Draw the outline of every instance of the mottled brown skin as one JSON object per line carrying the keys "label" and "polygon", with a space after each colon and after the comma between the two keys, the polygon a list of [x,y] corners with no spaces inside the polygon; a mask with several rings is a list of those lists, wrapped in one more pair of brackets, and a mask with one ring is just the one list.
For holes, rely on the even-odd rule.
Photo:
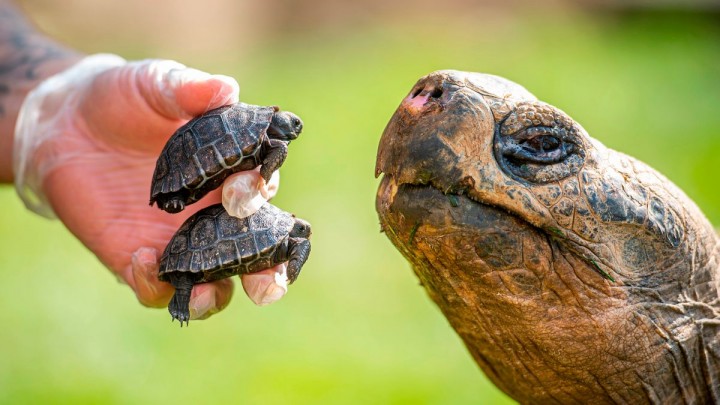
{"label": "mottled brown skin", "polygon": [[693,404],[720,403],[720,282],[718,236],[695,204],[670,181],[641,162],[603,146],[561,110],[539,101],[521,86],[496,76],[441,70],[421,79],[396,111],[380,141],[375,175],[384,174],[377,196],[377,208],[384,232],[410,263],[426,289],[464,341],[477,363],[495,384],[520,403],[618,403]]}

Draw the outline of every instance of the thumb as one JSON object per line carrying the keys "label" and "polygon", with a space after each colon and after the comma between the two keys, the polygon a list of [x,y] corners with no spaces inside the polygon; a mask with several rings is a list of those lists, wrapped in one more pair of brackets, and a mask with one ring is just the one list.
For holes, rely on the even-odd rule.
{"label": "thumb", "polygon": [[209,74],[169,60],[144,60],[129,63],[100,73],[92,82],[80,106],[80,111],[91,133],[111,144],[154,154],[158,153],[171,134],[185,121],[210,109],[237,102],[239,95],[239,86],[235,80],[227,76]]}
{"label": "thumb", "polygon": [[239,98],[239,86],[236,80],[228,76],[222,75],[214,75],[195,69],[186,67],[178,62],[167,60],[147,60],[132,63],[136,69],[136,82],[140,91],[151,107],[164,117],[171,119],[188,119],[211,109],[237,102]]}

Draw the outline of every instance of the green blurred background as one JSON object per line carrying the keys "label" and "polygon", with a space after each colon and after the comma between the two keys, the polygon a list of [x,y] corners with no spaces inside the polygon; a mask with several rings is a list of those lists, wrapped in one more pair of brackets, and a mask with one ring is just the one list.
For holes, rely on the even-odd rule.
{"label": "green blurred background", "polygon": [[277,104],[300,115],[306,123],[302,139],[291,146],[276,204],[310,221],[314,226],[313,253],[300,278],[283,300],[269,307],[255,308],[238,287],[231,305],[220,314],[181,330],[165,311],[142,308],[128,288],[120,284],[60,225],[27,213],[9,186],[0,187],[0,322],[0,403],[124,403],[363,404],[496,404],[513,402],[484,378],[458,338],[418,284],[411,270],[380,232],[374,208],[374,161],[378,138],[393,111],[417,79],[432,70],[449,68],[494,73],[515,80],[544,100],[563,109],[606,145],[644,160],[671,178],[695,200],[714,224],[720,224],[720,131],[720,19],[708,4],[663,2],[661,7],[647,8],[650,3],[550,2],[539,5],[529,1],[439,2],[353,2],[272,0],[259,2],[218,1],[96,2],[88,0],[34,0],[21,3],[44,30],[85,52],[114,52],[131,59],[151,57],[174,58],[194,67],[236,77],[241,85],[241,100],[258,104]]}

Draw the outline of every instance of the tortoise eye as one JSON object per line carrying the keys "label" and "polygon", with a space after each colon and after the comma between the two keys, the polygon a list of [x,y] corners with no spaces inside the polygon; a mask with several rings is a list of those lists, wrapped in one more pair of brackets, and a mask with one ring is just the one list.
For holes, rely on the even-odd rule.
{"label": "tortoise eye", "polygon": [[496,138],[495,151],[497,157],[505,169],[513,175],[535,182],[547,182],[556,180],[576,172],[584,160],[584,155],[576,135],[563,128],[534,127],[521,130],[514,134],[505,136],[501,135]]}
{"label": "tortoise eye", "polygon": [[566,131],[562,129],[552,128],[533,127],[520,132],[514,136],[504,138],[506,146],[503,154],[520,162],[543,164],[553,164],[562,161],[572,151],[573,147],[571,142],[567,142],[562,138],[567,138]]}
{"label": "tortoise eye", "polygon": [[542,136],[537,136],[525,142],[526,145],[538,152],[550,152],[558,149],[561,145],[561,141],[554,136],[550,135],[540,135]]}
{"label": "tortoise eye", "polygon": [[498,124],[494,140],[494,149],[496,158],[505,172],[513,177],[536,183],[546,183],[556,181],[577,173],[585,162],[585,144],[583,134],[571,118],[556,108],[541,102],[522,102]]}

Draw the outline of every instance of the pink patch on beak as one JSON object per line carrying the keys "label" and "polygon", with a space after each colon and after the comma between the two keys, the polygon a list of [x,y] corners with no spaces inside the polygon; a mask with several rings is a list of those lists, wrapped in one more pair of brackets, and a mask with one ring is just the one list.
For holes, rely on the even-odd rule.
{"label": "pink patch on beak", "polygon": [[429,98],[429,94],[425,93],[427,94],[418,95],[413,98],[412,94],[407,96],[403,101],[403,105],[409,110],[413,112],[416,112],[422,109],[427,102]]}

